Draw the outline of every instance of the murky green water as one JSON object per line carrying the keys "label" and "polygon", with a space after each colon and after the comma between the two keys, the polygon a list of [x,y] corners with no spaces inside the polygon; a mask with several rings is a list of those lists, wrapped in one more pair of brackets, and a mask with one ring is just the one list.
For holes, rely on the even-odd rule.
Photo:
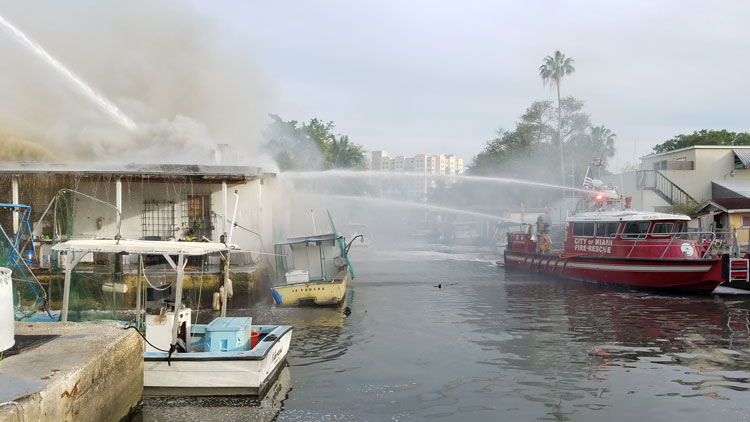
{"label": "murky green water", "polygon": [[151,421],[183,420],[254,421],[405,421],[432,420],[457,421],[531,420],[586,421],[615,420],[669,421],[750,420],[750,296],[667,296],[505,271],[495,265],[491,251],[473,248],[424,247],[401,251],[354,250],[352,256],[358,273],[346,300],[353,313],[347,317],[340,308],[279,308],[266,301],[250,309],[234,309],[234,315],[252,315],[256,322],[295,325],[288,370],[263,403],[244,399],[147,399],[136,420]]}

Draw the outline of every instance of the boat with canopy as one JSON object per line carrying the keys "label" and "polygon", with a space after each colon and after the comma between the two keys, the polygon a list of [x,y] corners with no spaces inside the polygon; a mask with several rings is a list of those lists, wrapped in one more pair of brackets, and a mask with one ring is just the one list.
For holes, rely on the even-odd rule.
{"label": "boat with canopy", "polygon": [[119,239],[88,239],[84,240],[70,240],[55,245],[52,250],[66,255],[62,305],[60,321],[67,322],[72,273],[75,267],[87,254],[104,253],[120,255],[136,255],[140,264],[145,256],[161,256],[176,273],[175,282],[160,286],[143,285],[145,274],[139,269],[136,283],[135,328],[145,332],[146,348],[144,355],[144,395],[263,395],[284,365],[292,337],[292,327],[279,325],[256,325],[251,317],[226,317],[226,287],[223,294],[221,316],[206,324],[191,324],[191,309],[183,304],[183,284],[188,257],[219,254],[228,259],[229,248],[224,243],[131,240]]}

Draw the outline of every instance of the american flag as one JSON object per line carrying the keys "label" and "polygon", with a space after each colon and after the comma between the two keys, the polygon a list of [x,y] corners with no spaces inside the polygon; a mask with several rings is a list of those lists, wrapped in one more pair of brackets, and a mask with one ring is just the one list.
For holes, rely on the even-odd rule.
{"label": "american flag", "polygon": [[593,179],[592,177],[592,173],[590,167],[588,167],[587,170],[585,177],[583,181],[583,186],[584,188],[588,188],[591,184]]}

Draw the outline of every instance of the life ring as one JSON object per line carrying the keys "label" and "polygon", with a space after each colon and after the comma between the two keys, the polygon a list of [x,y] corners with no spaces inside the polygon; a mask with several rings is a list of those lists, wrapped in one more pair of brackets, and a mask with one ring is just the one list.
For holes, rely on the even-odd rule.
{"label": "life ring", "polygon": [[539,239],[539,250],[545,252],[549,251],[550,249],[550,241],[548,236],[546,235],[542,235]]}

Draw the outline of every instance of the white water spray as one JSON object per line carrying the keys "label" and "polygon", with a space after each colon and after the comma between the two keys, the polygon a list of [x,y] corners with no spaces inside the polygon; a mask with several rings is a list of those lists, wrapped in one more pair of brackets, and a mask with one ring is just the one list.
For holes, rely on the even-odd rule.
{"label": "white water spray", "polygon": [[100,109],[108,114],[118,123],[131,131],[136,129],[135,123],[129,118],[115,105],[98,93],[48,53],[37,43],[29,38],[22,32],[0,15],[0,23],[21,43],[27,47],[56,70],[66,77],[87,97],[99,107]]}
{"label": "white water spray", "polygon": [[586,193],[590,193],[590,190],[559,185],[508,178],[475,176],[463,175],[451,175],[426,173],[406,172],[353,171],[345,170],[330,170],[321,172],[285,172],[280,175],[283,177],[288,177],[293,180],[296,179],[324,179],[331,178],[335,179],[354,178],[389,179],[412,178],[421,178],[444,179],[454,181],[470,181],[494,184],[513,184],[578,192]]}
{"label": "white water spray", "polygon": [[354,195],[313,194],[302,194],[302,196],[318,197],[322,197],[344,201],[351,201],[364,202],[386,206],[392,206],[426,210],[468,216],[513,223],[521,223],[516,220],[491,214],[465,210],[416,202],[397,200],[382,198],[375,198],[366,196]]}

